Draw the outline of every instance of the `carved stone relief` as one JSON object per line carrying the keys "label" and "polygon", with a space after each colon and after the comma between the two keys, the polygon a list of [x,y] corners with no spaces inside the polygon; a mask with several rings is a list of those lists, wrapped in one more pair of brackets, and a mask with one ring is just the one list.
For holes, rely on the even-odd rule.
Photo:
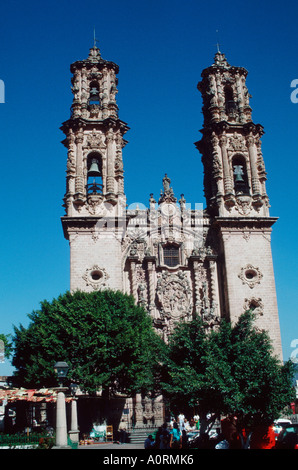
{"label": "carved stone relief", "polygon": [[186,274],[181,271],[177,273],[170,273],[166,271],[159,275],[157,283],[157,288],[156,292],[158,301],[161,306],[161,316],[171,321],[177,321],[182,318],[188,318],[192,312],[192,292]]}
{"label": "carved stone relief", "polygon": [[261,298],[252,297],[250,298],[246,298],[244,302],[244,306],[243,307],[244,311],[253,310],[254,313],[258,315],[263,315],[264,304],[263,303]]}
{"label": "carved stone relief", "polygon": [[87,286],[91,286],[94,290],[98,290],[102,288],[106,287],[106,281],[108,280],[109,276],[104,268],[99,267],[98,265],[94,265],[94,266],[86,270],[84,276],[83,274],[83,278],[85,281]]}
{"label": "carved stone relief", "polygon": [[236,205],[235,209],[242,215],[247,215],[250,213],[251,209],[251,197],[249,196],[237,196],[236,201]]}
{"label": "carved stone relief", "polygon": [[250,264],[247,264],[246,266],[242,268],[240,273],[238,276],[242,281],[243,284],[247,284],[251,289],[255,287],[256,285],[260,283],[263,276],[261,272],[258,267],[255,267]]}
{"label": "carved stone relief", "polygon": [[243,136],[238,134],[235,132],[231,138],[229,140],[229,146],[235,151],[247,151],[247,149],[244,137]]}

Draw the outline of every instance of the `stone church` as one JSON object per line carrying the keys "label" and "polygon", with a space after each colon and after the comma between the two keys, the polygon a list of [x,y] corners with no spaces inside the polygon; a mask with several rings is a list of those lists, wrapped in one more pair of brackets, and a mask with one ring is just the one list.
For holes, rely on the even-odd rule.
{"label": "stone church", "polygon": [[181,319],[191,319],[194,312],[198,312],[212,329],[223,316],[233,322],[248,308],[253,308],[257,314],[257,325],[269,332],[277,355],[282,358],[281,341],[271,249],[271,230],[277,219],[269,215],[269,201],[266,189],[266,173],[261,148],[262,126],[253,122],[246,81],[247,69],[230,65],[223,53],[217,51],[213,64],[202,71],[198,87],[203,99],[203,126],[201,130],[201,140],[195,143],[203,161],[206,207],[189,208],[183,194],[177,198],[171,185],[170,175],[161,175],[163,189],[156,199],[150,193],[147,209],[137,207],[130,209],[125,195],[123,161],[123,150],[127,143],[124,136],[130,127],[119,118],[116,100],[118,64],[102,59],[99,48],[93,46],[86,60],[77,61],[71,65],[73,101],[71,107],[71,116],[61,127],[65,137],[64,144],[68,152],[66,192],[64,199],[65,214],[62,218],[64,234],[70,245],[70,289],[88,291],[108,288],[130,293],[151,315],[154,326],[166,342],[175,322]]}

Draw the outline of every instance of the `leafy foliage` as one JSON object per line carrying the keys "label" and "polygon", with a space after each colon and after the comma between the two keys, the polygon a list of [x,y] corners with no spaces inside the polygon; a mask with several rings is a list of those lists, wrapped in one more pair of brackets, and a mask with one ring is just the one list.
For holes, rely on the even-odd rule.
{"label": "leafy foliage", "polygon": [[70,367],[68,375],[72,381],[79,383],[81,387],[92,394],[101,387],[111,393],[116,391],[129,393],[154,389],[155,363],[157,368],[158,351],[162,349],[162,342],[153,329],[150,317],[141,307],[136,306],[132,297],[121,293],[106,290],[101,292],[86,293],[78,291],[73,294],[69,292],[50,302],[42,301],[40,310],[32,312],[29,316],[31,322],[27,329],[22,326],[14,329],[15,354],[13,358],[13,364],[16,368],[18,381],[24,386],[52,386],[57,384],[53,368],[56,361],[61,360],[68,362]]}
{"label": "leafy foliage", "polygon": [[236,325],[232,326],[229,322],[223,321],[218,329],[208,334],[200,318],[195,318],[192,322],[178,324],[170,341],[168,359],[165,365],[162,386],[163,391],[170,402],[173,409],[187,411],[194,407],[203,417],[208,413],[232,415],[237,415],[239,426],[254,426],[258,424],[270,424],[293,399],[292,383],[294,367],[290,361],[283,365],[273,354],[273,350],[268,334],[264,331],[258,330],[254,325],[255,318],[252,312],[246,312],[239,319]]}

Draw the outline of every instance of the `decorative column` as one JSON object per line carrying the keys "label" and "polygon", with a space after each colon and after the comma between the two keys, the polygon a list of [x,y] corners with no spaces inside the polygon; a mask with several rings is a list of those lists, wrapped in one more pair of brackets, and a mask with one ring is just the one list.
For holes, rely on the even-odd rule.
{"label": "decorative column", "polygon": [[114,194],[115,190],[114,185],[115,181],[114,180],[114,153],[115,155],[114,148],[114,135],[112,130],[110,130],[107,135],[106,137],[107,149],[107,193]]}
{"label": "decorative column", "polygon": [[78,428],[77,409],[77,399],[75,398],[74,397],[71,403],[71,428],[69,432],[69,435],[72,441],[76,443],[79,442],[79,432]]}
{"label": "decorative column", "polygon": [[221,150],[222,157],[223,171],[224,183],[225,195],[228,196],[232,194],[233,192],[233,185],[230,173],[227,150],[227,136],[222,134],[219,138],[219,142]]}
{"label": "decorative column", "polygon": [[195,298],[194,303],[195,309],[195,313],[200,313],[201,311],[202,306],[200,294],[201,281],[201,277],[200,266],[202,266],[202,261],[201,256],[196,255],[192,255],[190,258],[191,263],[192,262],[194,281],[194,286]]}
{"label": "decorative column", "polygon": [[149,307],[148,310],[152,317],[156,317],[155,312],[155,285],[154,281],[155,277],[155,268],[156,258],[153,256],[146,256],[145,259],[147,263],[148,281],[149,286],[148,287],[148,303]]}
{"label": "decorative column", "polygon": [[130,251],[130,256],[127,258],[130,266],[130,278],[131,294],[134,298],[135,299],[135,303],[137,303],[138,299],[138,295],[136,277],[136,263],[138,262],[138,258],[136,255],[136,250],[134,245]]}
{"label": "decorative column", "polygon": [[211,254],[207,254],[207,259],[209,260],[210,280],[210,290],[211,304],[212,314],[215,315],[218,307],[218,302],[217,281],[217,276],[216,255]]}
{"label": "decorative column", "polygon": [[254,137],[252,135],[248,135],[246,139],[248,147],[249,153],[251,172],[252,186],[252,190],[253,196],[259,196],[260,194],[259,181],[257,167],[256,161],[257,159],[255,141]]}
{"label": "decorative column", "polygon": [[117,183],[118,187],[117,190],[117,194],[124,194],[124,187],[123,166],[122,152],[123,142],[123,138],[122,136],[119,132],[116,136],[116,149],[115,170],[115,176]]}
{"label": "decorative column", "polygon": [[136,394],[135,399],[135,426],[136,428],[141,427],[143,427],[143,413],[142,398],[141,394]]}
{"label": "decorative column", "polygon": [[108,108],[108,98],[109,94],[108,87],[107,82],[108,84],[108,72],[106,68],[103,69],[102,88],[102,104],[103,118],[105,119],[109,117]]}
{"label": "decorative column", "polygon": [[85,188],[83,170],[83,152],[82,148],[83,140],[83,133],[79,132],[76,137],[75,141],[76,145],[76,160],[77,172],[75,188],[76,190],[77,199],[81,199],[82,197],[85,193]]}

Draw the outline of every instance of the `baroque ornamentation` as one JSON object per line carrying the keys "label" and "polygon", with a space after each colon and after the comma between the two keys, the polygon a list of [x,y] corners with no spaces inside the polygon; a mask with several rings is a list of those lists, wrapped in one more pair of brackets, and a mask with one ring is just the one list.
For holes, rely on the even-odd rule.
{"label": "baroque ornamentation", "polygon": [[94,266],[86,270],[84,276],[83,274],[83,278],[85,281],[87,286],[91,286],[94,290],[98,290],[104,287],[106,287],[106,281],[108,280],[109,276],[104,268],[99,267],[98,265],[94,265]]}
{"label": "baroque ornamentation", "polygon": [[234,136],[229,139],[229,145],[233,150],[238,151],[246,151],[247,149],[244,137],[240,135],[235,132],[233,135]]}
{"label": "baroque ornamentation", "polygon": [[259,268],[255,267],[250,264],[247,264],[246,266],[242,268],[240,273],[238,276],[242,281],[243,284],[247,284],[251,289],[255,287],[258,283],[259,285],[261,280],[263,276],[263,275],[259,269]]}
{"label": "baroque ornamentation", "polygon": [[263,303],[261,298],[251,297],[253,298],[246,298],[243,307],[244,311],[253,310],[254,313],[259,315],[263,315],[264,304]]}
{"label": "baroque ornamentation", "polygon": [[161,191],[160,199],[159,200],[159,204],[161,204],[163,202],[172,203],[176,203],[177,200],[175,196],[172,188],[170,185],[171,181],[169,177],[168,177],[166,173],[165,176],[163,179],[163,191]]}
{"label": "baroque ornamentation", "polygon": [[171,320],[176,321],[182,318],[186,318],[190,316],[192,312],[192,292],[187,278],[185,273],[181,271],[178,273],[170,273],[166,271],[161,274],[158,280],[156,294],[157,292],[157,298],[161,306],[162,316]]}
{"label": "baroque ornamentation", "polygon": [[251,197],[249,196],[237,196],[236,199],[236,205],[235,209],[242,215],[246,215],[250,213],[251,209]]}
{"label": "baroque ornamentation", "polygon": [[103,215],[104,210],[106,213],[103,203],[103,199],[102,195],[90,195],[88,198],[86,207],[88,211],[91,215]]}
{"label": "baroque ornamentation", "polygon": [[92,133],[87,136],[86,147],[90,148],[91,149],[96,149],[100,148],[104,149],[106,147],[103,138],[103,136],[97,132],[93,130]]}

